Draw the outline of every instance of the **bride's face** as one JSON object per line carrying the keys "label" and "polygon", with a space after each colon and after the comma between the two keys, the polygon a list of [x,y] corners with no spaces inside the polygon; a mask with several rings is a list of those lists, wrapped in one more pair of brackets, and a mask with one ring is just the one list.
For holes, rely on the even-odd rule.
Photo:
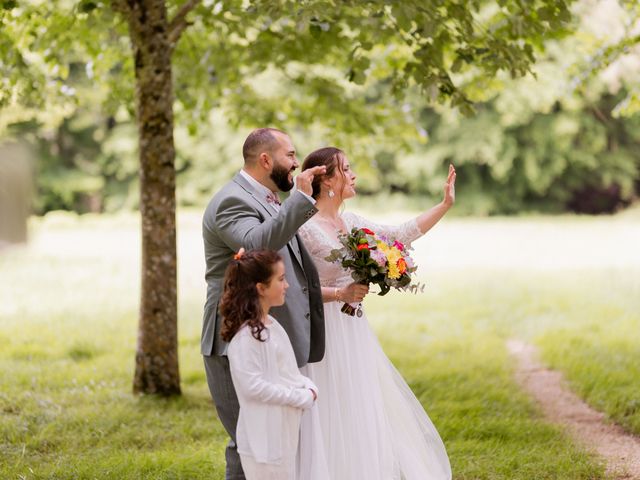
{"label": "bride's face", "polygon": [[334,175],[330,181],[330,188],[335,192],[336,196],[342,200],[354,197],[356,195],[355,184],[356,176],[352,169],[346,156],[343,156],[339,161],[341,162],[339,168],[336,168]]}

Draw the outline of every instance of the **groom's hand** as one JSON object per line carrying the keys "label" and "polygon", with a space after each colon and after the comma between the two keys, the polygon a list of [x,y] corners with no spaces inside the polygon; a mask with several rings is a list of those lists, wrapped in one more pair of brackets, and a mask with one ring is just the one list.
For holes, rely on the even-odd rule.
{"label": "groom's hand", "polygon": [[296,178],[296,189],[309,196],[312,196],[313,191],[312,188],[312,184],[313,180],[316,175],[322,175],[326,173],[326,166],[316,166],[308,169],[300,173]]}

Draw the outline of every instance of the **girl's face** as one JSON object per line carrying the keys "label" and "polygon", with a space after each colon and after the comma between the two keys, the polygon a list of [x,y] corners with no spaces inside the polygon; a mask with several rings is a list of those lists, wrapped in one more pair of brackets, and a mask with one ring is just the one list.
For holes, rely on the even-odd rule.
{"label": "girl's face", "polygon": [[258,283],[257,286],[258,292],[262,301],[269,307],[283,305],[285,301],[285,294],[289,285],[286,280],[285,275],[285,267],[283,261],[278,261],[274,266],[272,275],[267,283]]}
{"label": "girl's face", "polygon": [[329,186],[340,200],[344,200],[356,196],[355,185],[356,176],[353,171],[346,156],[342,156],[339,160],[341,166],[335,170],[334,175],[329,181]]}

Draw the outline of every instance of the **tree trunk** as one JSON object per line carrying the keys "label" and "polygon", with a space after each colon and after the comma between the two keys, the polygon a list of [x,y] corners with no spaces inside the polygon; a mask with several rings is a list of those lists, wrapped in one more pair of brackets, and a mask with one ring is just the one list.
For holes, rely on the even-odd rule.
{"label": "tree trunk", "polygon": [[175,153],[173,135],[173,107],[171,53],[166,7],[163,0],[125,0],[135,65],[137,113],[139,134],[140,176],[140,206],[142,221],[142,270],[141,301],[133,392],[166,395],[180,394],[177,342],[177,295],[175,199]]}

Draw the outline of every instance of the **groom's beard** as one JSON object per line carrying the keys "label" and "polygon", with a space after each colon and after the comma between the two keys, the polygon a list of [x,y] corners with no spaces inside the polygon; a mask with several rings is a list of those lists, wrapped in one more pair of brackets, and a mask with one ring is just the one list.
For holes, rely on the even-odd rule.
{"label": "groom's beard", "polygon": [[293,169],[288,169],[281,165],[276,164],[271,172],[270,177],[273,181],[280,191],[287,192],[291,190],[294,185],[293,181],[289,180],[288,176],[290,172],[293,172]]}

